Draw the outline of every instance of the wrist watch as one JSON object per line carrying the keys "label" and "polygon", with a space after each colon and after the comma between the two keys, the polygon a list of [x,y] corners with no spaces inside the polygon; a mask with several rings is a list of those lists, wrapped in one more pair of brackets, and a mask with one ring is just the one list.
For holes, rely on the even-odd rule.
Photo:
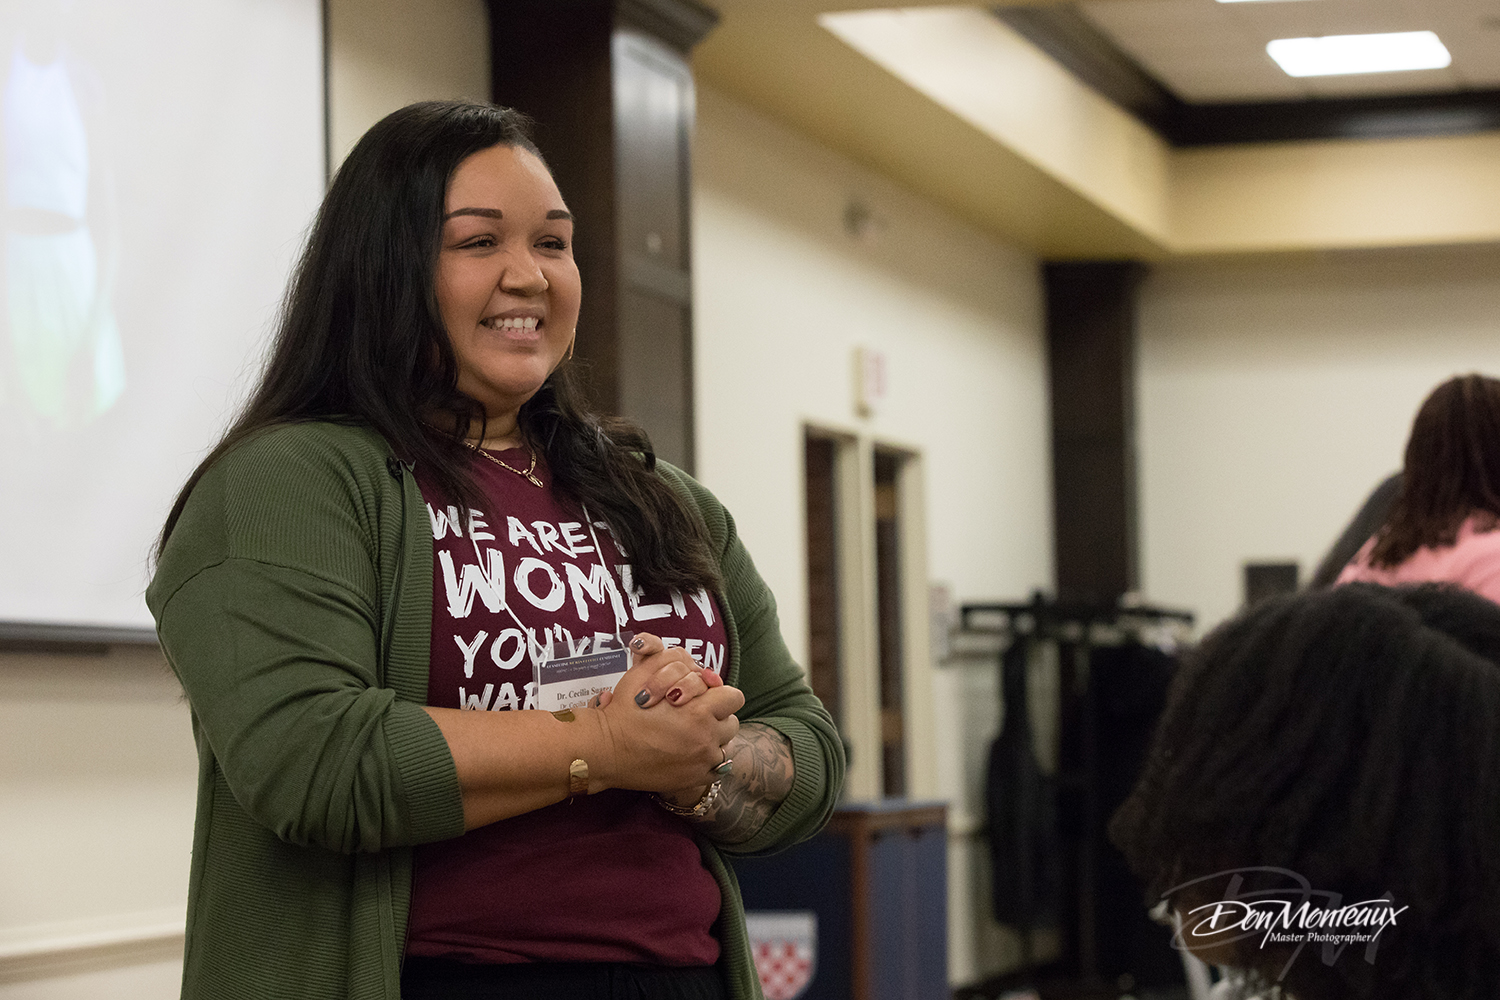
{"label": "wrist watch", "polygon": [[721,789],[722,779],[712,782],[697,803],[690,807],[679,806],[668,801],[659,794],[653,793],[653,797],[659,806],[674,815],[689,818],[702,818],[717,800]]}

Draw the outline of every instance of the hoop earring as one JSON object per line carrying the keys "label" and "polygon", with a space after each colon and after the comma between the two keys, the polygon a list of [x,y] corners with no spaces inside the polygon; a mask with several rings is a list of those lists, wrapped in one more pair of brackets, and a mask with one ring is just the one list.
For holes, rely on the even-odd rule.
{"label": "hoop earring", "polygon": [[564,361],[571,361],[574,355],[576,343],[576,329],[574,329],[572,339],[571,338],[567,354],[564,359]]}

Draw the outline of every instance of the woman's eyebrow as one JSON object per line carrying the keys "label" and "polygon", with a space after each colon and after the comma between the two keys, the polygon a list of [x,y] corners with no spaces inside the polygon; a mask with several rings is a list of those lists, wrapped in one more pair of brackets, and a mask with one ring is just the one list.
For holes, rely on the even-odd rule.
{"label": "woman's eyebrow", "polygon": [[[499,209],[471,207],[457,209],[447,213],[442,217],[445,222],[454,217],[461,216],[477,216],[496,219],[503,219],[503,213]],[[546,216],[546,220],[563,220],[572,221],[573,217],[569,211],[561,209],[549,210]]]}
{"label": "woman's eyebrow", "polygon": [[471,207],[457,209],[447,213],[443,217],[443,222],[458,216],[479,216],[488,218],[499,219],[503,218],[503,213],[500,209]]}

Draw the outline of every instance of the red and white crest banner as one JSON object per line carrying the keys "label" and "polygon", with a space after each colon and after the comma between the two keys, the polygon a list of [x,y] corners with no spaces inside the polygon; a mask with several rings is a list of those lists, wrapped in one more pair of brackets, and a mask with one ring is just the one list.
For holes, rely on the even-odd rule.
{"label": "red and white crest banner", "polygon": [[746,919],[753,958],[766,1000],[794,1000],[806,991],[816,972],[817,916],[814,911],[747,911]]}

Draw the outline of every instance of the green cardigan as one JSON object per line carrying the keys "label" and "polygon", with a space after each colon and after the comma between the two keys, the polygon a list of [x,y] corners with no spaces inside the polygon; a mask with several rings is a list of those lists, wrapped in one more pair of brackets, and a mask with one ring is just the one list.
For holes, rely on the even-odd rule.
{"label": "green cardigan", "polygon": [[[462,834],[461,796],[453,759],[425,703],[432,608],[433,549],[429,523],[415,479],[379,435],[365,427],[305,422],[265,431],[215,463],[193,490],[146,593],[165,652],[187,695],[200,762],[182,997],[219,999],[397,998],[410,896],[412,846]],[[662,466],[662,472],[702,514],[723,573],[722,606],[730,643],[726,681],[743,689],[747,700],[739,718],[772,726],[792,743],[796,778],[792,792],[754,839],[729,849],[699,838],[704,862],[722,889],[721,966],[735,1000],[759,997],[737,884],[721,852],[756,854],[780,849],[814,834],[833,811],[845,764],[836,728],[784,647],[772,597],[737,537],[732,517],[703,487],[675,468]]]}

